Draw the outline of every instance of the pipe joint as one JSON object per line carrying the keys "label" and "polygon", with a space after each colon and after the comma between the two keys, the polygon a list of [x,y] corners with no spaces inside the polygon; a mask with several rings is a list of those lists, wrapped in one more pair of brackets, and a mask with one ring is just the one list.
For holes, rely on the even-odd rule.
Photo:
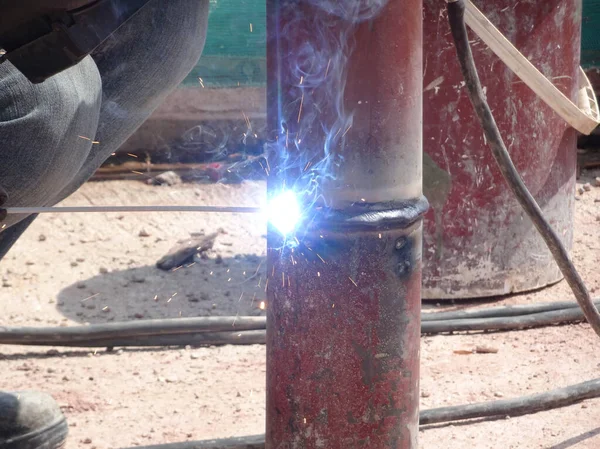
{"label": "pipe joint", "polygon": [[345,230],[377,230],[404,229],[421,220],[430,207],[426,197],[422,196],[418,198],[403,201],[372,203],[356,203],[344,209],[337,209],[323,208],[317,211],[309,227],[316,229]]}

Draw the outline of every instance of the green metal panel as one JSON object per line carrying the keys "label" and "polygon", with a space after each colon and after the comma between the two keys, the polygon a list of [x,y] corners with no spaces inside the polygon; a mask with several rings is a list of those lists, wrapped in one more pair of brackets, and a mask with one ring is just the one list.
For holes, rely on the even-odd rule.
{"label": "green metal panel", "polygon": [[266,5],[265,0],[210,0],[208,35],[201,60],[184,82],[184,86],[198,86],[200,77],[205,87],[220,87],[253,86],[266,84]]}
{"label": "green metal panel", "polygon": [[581,60],[581,65],[585,68],[596,67],[600,66],[600,0],[583,0],[582,35]]}

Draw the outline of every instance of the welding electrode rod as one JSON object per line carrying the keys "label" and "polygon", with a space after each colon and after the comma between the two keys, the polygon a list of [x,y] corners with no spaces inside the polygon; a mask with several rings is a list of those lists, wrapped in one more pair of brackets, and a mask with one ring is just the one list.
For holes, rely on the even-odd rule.
{"label": "welding electrode rod", "polygon": [[544,217],[542,211],[522,180],[511,159],[510,155],[507,150],[490,108],[486,101],[473,58],[464,19],[465,5],[464,0],[450,1],[447,6],[448,16],[458,58],[467,89],[469,97],[483,129],[485,137],[500,170],[507,183],[523,209],[532,221],[548,247],[563,275],[573,292],[584,314],[587,321],[599,337],[600,335],[600,314],[593,303],[588,290],[570,258],[567,250],[562,243],[560,238]]}
{"label": "welding electrode rod", "polygon": [[166,206],[162,205],[156,206],[149,205],[147,206],[81,206],[59,207],[8,207],[3,209],[9,214],[28,214],[51,213],[75,213],[98,212],[102,213],[111,212],[203,212],[226,213],[259,213],[262,209],[258,207],[216,206],[188,206],[180,205]]}

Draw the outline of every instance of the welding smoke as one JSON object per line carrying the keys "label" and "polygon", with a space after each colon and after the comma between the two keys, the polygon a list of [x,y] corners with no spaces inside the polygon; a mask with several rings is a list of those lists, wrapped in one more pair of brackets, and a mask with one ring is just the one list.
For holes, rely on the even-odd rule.
{"label": "welding smoke", "polygon": [[323,185],[337,177],[336,173],[344,161],[345,136],[353,122],[353,111],[347,109],[344,99],[346,85],[348,59],[354,47],[353,34],[358,25],[379,15],[389,0],[271,0],[276,18],[271,30],[275,30],[277,54],[269,53],[270,64],[275,63],[277,78],[272,84],[277,87],[277,134],[266,147],[274,172],[270,173],[271,180],[275,179],[282,190],[292,190],[298,195],[303,209],[312,209],[316,205],[327,206],[328,200],[323,194]]}
{"label": "welding smoke", "polygon": [[339,17],[347,21],[357,23],[374,18],[379,14],[389,0],[307,0],[312,4],[318,7],[328,13]]}

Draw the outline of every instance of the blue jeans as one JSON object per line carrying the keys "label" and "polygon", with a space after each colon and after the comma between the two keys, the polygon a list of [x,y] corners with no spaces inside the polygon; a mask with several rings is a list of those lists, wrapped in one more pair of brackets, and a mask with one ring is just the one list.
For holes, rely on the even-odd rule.
{"label": "blue jeans", "polygon": [[[78,189],[99,167],[149,116],[173,89],[177,87],[198,61],[204,45],[207,25],[209,0],[151,0],[131,20],[121,27],[91,55],[75,66],[37,85],[32,84],[8,62],[0,64],[0,185],[9,195],[4,207],[54,205]],[[35,215],[9,215],[2,223],[7,225],[0,235],[0,259],[4,255],[34,219]]]}

